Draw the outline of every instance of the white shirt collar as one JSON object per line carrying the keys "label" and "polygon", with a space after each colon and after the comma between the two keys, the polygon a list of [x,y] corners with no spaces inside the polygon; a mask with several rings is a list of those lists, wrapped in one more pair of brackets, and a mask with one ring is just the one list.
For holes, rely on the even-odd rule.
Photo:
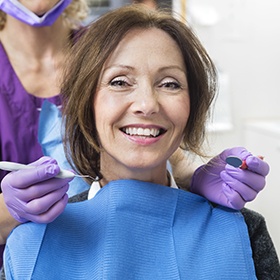
{"label": "white shirt collar", "polygon": [[[98,181],[94,181],[91,185],[91,186],[89,190],[88,196],[88,200],[93,198],[96,194],[101,188],[99,183]],[[174,178],[171,173],[169,173],[170,177],[170,185],[171,183],[170,187],[173,188],[178,189],[178,187],[174,179]]]}

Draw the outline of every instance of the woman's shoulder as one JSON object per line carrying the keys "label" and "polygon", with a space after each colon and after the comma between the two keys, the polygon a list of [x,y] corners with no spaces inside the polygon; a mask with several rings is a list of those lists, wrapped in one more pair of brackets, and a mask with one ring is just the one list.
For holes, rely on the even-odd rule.
{"label": "woman's shoulder", "polygon": [[279,260],[272,240],[267,228],[266,222],[264,217],[259,213],[249,209],[245,208],[240,211],[244,217],[247,226],[250,239],[253,256],[256,272],[258,279],[267,279],[276,280],[280,279],[280,269]]}
{"label": "woman's shoulder", "polygon": [[247,208],[243,208],[241,211],[241,212],[244,217],[246,223],[248,227],[249,234],[252,233],[260,227],[262,228],[266,227],[266,225],[265,218],[259,213],[253,210]]}

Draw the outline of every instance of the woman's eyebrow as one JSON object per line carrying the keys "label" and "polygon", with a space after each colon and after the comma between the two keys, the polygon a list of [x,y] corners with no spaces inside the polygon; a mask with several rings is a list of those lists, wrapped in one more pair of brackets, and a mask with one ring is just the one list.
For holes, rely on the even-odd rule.
{"label": "woman's eyebrow", "polygon": [[132,71],[133,69],[134,71],[135,67],[121,64],[114,64],[109,66],[105,68],[104,67],[104,72],[110,69],[115,68],[120,68]]}
{"label": "woman's eyebrow", "polygon": [[164,66],[159,68],[159,71],[171,70],[176,69],[184,73],[186,73],[186,69],[181,67],[177,65],[170,65],[168,66]]}
{"label": "woman's eyebrow", "polygon": [[[115,68],[120,68],[125,69],[131,71],[132,71],[136,69],[135,67],[121,64],[113,64],[115,65],[111,65],[105,68],[104,67],[104,72],[110,69]],[[177,65],[169,65],[167,66],[163,66],[158,68],[158,71],[162,72],[166,70],[175,69],[176,69],[184,73],[186,73],[186,70],[183,68]]]}

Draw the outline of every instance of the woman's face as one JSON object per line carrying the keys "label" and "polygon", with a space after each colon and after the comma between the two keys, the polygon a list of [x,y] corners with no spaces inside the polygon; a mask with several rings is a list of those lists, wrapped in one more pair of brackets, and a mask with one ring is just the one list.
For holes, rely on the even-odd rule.
{"label": "woman's face", "polygon": [[47,12],[59,2],[59,0],[19,0],[19,2],[27,8],[34,13],[39,16],[43,15]]}
{"label": "woman's face", "polygon": [[97,129],[101,146],[101,172],[108,181],[122,178],[139,179],[164,184],[166,179],[166,161],[179,145],[189,116],[190,105],[186,75],[186,69],[181,51],[174,40],[165,32],[155,28],[146,30],[133,29],[121,40],[118,46],[106,61],[100,76],[99,85],[94,100],[94,109]]}

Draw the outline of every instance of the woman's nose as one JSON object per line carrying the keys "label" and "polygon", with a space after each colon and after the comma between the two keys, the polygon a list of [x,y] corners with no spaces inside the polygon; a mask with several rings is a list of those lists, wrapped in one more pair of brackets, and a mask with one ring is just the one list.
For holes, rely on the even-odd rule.
{"label": "woman's nose", "polygon": [[133,113],[138,114],[140,114],[144,116],[149,116],[151,115],[159,112],[160,105],[159,103],[158,96],[157,92],[154,87],[149,85],[144,85],[146,86],[139,86],[135,92],[134,93],[134,99],[132,107],[133,109]]}

